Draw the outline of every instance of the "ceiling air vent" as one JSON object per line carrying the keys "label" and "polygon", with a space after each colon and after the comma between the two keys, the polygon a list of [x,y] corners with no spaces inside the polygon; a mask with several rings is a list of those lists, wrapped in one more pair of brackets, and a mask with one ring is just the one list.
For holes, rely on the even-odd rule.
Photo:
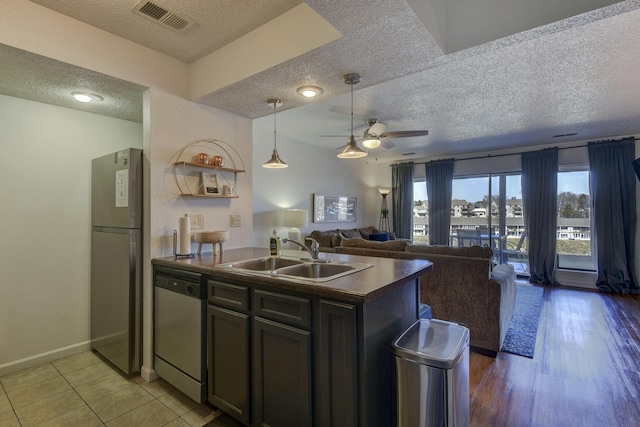
{"label": "ceiling air vent", "polygon": [[181,15],[154,1],[143,0],[134,5],[133,12],[138,14],[161,24],[176,31],[182,31],[191,26],[194,22],[189,18]]}

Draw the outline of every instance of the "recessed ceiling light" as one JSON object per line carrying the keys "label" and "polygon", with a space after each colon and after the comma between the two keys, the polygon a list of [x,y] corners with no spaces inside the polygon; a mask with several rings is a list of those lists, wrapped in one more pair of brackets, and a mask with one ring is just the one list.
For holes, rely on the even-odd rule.
{"label": "recessed ceiling light", "polygon": [[323,94],[324,92],[325,91],[321,88],[316,86],[305,86],[297,88],[297,93],[303,96],[308,98],[312,98]]}
{"label": "recessed ceiling light", "polygon": [[86,92],[72,92],[72,95],[74,99],[80,102],[86,103],[93,102],[98,102],[103,101],[104,98],[98,95],[92,93]]}

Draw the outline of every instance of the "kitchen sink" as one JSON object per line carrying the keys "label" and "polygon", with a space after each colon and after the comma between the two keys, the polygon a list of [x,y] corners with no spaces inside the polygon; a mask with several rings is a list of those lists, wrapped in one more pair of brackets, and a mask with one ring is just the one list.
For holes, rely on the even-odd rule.
{"label": "kitchen sink", "polygon": [[364,263],[356,263],[327,260],[327,259],[306,261],[302,259],[294,258],[272,257],[259,258],[220,264],[216,267],[238,272],[244,275],[256,275],[277,277],[288,280],[319,282],[327,281],[363,270],[372,266],[372,264]]}
{"label": "kitchen sink", "polygon": [[353,265],[343,264],[317,263],[311,262],[288,267],[283,267],[272,272],[275,274],[284,274],[289,276],[293,276],[314,279],[332,277],[344,273],[351,272],[359,267]]}
{"label": "kitchen sink", "polygon": [[305,263],[298,259],[293,259],[277,257],[266,257],[262,258],[246,260],[233,263],[229,263],[222,266],[227,267],[255,271],[272,271],[280,268],[299,265]]}

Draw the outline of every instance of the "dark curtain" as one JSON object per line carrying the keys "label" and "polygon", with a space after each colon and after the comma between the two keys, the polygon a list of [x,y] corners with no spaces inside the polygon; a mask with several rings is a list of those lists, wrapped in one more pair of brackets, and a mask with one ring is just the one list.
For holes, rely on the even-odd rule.
{"label": "dark curtain", "polygon": [[632,165],[635,155],[635,138],[626,138],[618,141],[592,142],[588,144],[590,172],[592,219],[593,226],[592,235],[596,243],[597,269],[597,286],[601,291],[640,294],[634,263],[635,253],[635,240],[637,216],[636,209],[636,178]]}
{"label": "dark curtain", "polygon": [[452,184],[454,163],[454,159],[445,159],[426,163],[425,167],[429,217],[429,245],[448,245],[450,236]]}
{"label": "dark curtain", "polygon": [[393,229],[397,238],[412,239],[412,233],[413,197],[413,162],[406,162],[392,165],[392,208],[391,206]]}
{"label": "dark curtain", "polygon": [[558,148],[552,148],[539,151],[523,153],[521,157],[522,161],[522,176],[523,210],[525,230],[528,234],[528,243],[527,247],[530,267],[530,282],[541,284],[556,284],[555,274],[557,228],[557,185],[558,163]]}

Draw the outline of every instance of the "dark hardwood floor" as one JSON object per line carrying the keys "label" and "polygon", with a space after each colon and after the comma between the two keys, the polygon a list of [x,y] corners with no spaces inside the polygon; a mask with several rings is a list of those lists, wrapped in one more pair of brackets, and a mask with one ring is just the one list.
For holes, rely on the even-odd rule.
{"label": "dark hardwood floor", "polygon": [[470,398],[471,426],[545,426],[640,426],[640,297],[561,287],[545,287],[543,304],[537,338],[535,354],[533,359],[500,352],[495,359],[472,353],[470,359]]}

